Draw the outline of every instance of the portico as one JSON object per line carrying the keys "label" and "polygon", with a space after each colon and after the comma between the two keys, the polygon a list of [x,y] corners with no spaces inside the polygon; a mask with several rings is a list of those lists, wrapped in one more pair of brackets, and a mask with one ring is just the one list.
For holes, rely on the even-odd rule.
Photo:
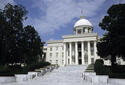
{"label": "portico", "polygon": [[97,57],[96,52],[97,52],[96,47],[96,41],[83,41],[79,42],[65,42],[64,45],[65,49],[64,47],[64,61],[66,65],[68,64],[72,65],[75,64],[73,65],[84,64],[89,64],[94,63],[95,58]]}

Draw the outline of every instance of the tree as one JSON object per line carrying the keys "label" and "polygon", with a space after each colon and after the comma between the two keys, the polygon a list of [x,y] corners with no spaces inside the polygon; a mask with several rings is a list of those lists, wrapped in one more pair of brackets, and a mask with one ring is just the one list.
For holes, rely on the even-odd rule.
{"label": "tree", "polygon": [[19,64],[21,65],[22,63],[27,65],[38,61],[38,56],[39,56],[43,53],[42,50],[43,44],[41,44],[41,40],[40,37],[34,27],[30,26],[23,27],[23,21],[27,18],[26,16],[27,12],[25,8],[23,6],[19,5],[15,5],[7,4],[4,9],[5,10],[0,10],[0,64],[4,65],[7,64],[5,65],[13,64],[11,65]]}
{"label": "tree", "polygon": [[40,37],[37,32],[34,28],[35,27],[33,27],[29,25],[25,27],[24,28],[24,40],[22,41],[25,41],[24,49],[24,53],[26,57],[25,58],[25,62],[28,64],[30,64],[34,62],[37,62],[40,55],[41,55],[42,51],[41,46],[42,48],[41,44],[41,40]]}
{"label": "tree", "polygon": [[115,66],[116,62],[116,57],[120,57],[124,59],[125,57],[125,51],[124,53],[125,49],[125,4],[116,4],[118,5],[113,5],[109,8],[107,12],[108,14],[108,15],[104,17],[101,23],[99,23],[99,25],[102,29],[106,31],[106,33],[105,33],[103,38],[101,38],[99,42],[97,44],[98,55],[103,58],[106,58],[107,56],[111,56],[111,61],[112,67]]}
{"label": "tree", "polygon": [[[3,51],[3,49],[7,51],[5,52],[3,57],[7,56],[5,57],[7,58],[5,63],[6,63],[10,64],[9,63],[13,64],[15,63],[19,63],[21,55],[20,56],[21,52],[19,48],[19,41],[20,41],[23,29],[23,20],[25,20],[26,16],[25,16],[27,12],[23,6],[19,5],[14,5],[14,6],[10,4],[7,4],[4,9],[3,12],[3,16],[5,16],[6,25],[5,27],[5,24],[1,24],[4,25],[5,28],[6,29],[2,30],[6,32],[3,32],[4,41],[6,42],[2,43],[6,45],[5,46],[3,45],[4,47],[2,49]],[[0,52],[2,53],[2,51]]]}
{"label": "tree", "polygon": [[7,55],[7,51],[9,48],[8,47],[7,38],[9,30],[8,28],[7,30],[8,26],[5,15],[4,14],[1,9],[0,11],[0,64],[4,65],[3,64],[5,63]]}

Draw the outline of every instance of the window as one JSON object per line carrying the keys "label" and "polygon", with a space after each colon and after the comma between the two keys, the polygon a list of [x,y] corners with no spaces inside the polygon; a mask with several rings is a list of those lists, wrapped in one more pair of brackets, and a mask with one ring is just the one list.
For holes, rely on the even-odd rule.
{"label": "window", "polygon": [[50,53],[50,57],[52,57],[52,53]]}
{"label": "window", "polygon": [[56,53],[56,57],[58,57],[58,53]]}
{"label": "window", "polygon": [[64,60],[62,60],[62,64],[64,64]]}
{"label": "window", "polygon": [[79,31],[76,33],[81,34],[81,29],[76,30]]}
{"label": "window", "polygon": [[52,60],[50,60],[50,63],[52,63]]}
{"label": "window", "polygon": [[56,60],[56,64],[58,64],[58,60]]}
{"label": "window", "polygon": [[64,53],[62,51],[62,59],[64,57]]}
{"label": "window", "polygon": [[91,33],[92,32],[92,28],[88,28],[88,32]]}
{"label": "window", "polygon": [[52,51],[52,47],[51,46],[50,51]]}

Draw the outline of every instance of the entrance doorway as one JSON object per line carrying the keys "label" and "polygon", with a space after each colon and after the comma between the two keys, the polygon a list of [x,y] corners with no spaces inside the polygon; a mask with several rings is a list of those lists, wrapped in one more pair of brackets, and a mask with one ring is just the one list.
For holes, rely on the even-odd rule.
{"label": "entrance doorway", "polygon": [[83,64],[82,63],[82,59],[79,59],[78,62],[79,65]]}

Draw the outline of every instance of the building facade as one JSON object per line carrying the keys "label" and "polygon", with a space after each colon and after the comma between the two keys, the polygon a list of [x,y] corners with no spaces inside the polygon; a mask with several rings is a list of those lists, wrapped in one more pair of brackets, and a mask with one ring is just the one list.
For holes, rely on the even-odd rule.
{"label": "building facade", "polygon": [[74,25],[73,31],[74,31],[73,35],[65,35],[61,37],[64,39],[60,40],[55,40],[47,41],[47,46],[45,47],[46,49],[46,61],[47,61],[53,64],[57,64],[61,66],[68,65],[72,65],[89,64],[94,63],[97,58],[100,58],[97,55],[97,50],[96,45],[98,38],[98,34],[93,32],[93,27],[91,23],[86,19],[82,16],[81,15],[80,20],[77,21]]}

